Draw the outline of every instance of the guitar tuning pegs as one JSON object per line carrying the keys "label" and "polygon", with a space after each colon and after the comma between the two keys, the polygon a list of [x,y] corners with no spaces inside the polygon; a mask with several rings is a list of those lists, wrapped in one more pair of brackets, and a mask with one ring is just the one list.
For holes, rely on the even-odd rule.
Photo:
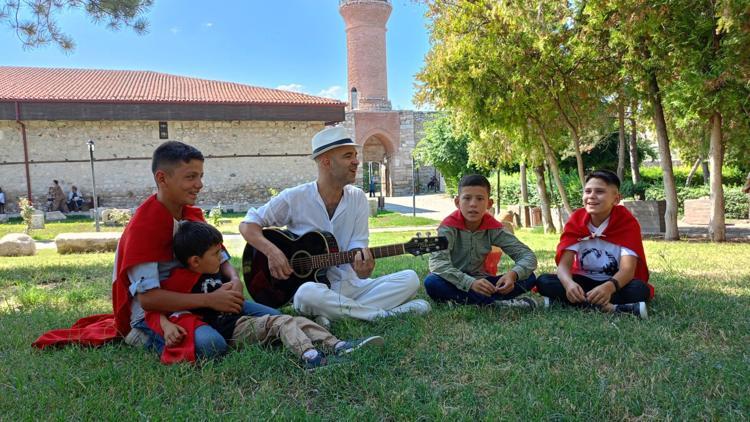
{"label": "guitar tuning pegs", "polygon": [[421,238],[422,234],[421,232],[417,232],[416,235],[417,238]]}
{"label": "guitar tuning pegs", "polygon": [[428,231],[427,233],[426,231],[426,237],[429,238],[430,238],[431,234],[432,233]]}

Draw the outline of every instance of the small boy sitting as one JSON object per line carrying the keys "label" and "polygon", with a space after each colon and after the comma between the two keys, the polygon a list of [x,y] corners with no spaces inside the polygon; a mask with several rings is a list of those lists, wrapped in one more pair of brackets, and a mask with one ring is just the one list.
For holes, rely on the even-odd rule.
{"label": "small boy sitting", "polygon": [[607,313],[629,313],[644,318],[648,317],[645,302],[653,297],[654,289],[648,282],[649,274],[642,242],[640,224],[624,206],[618,204],[621,198],[619,191],[620,181],[616,174],[608,170],[597,170],[586,176],[583,197],[584,207],[575,211],[565,226],[556,253],[557,273],[543,275],[538,278],[538,290],[545,298],[545,306],[557,302],[585,307],[593,307]]}
{"label": "small boy sitting", "polygon": [[[484,176],[474,174],[465,176],[460,180],[458,196],[454,200],[457,210],[442,221],[438,229],[438,235],[447,236],[449,249],[431,254],[429,264],[430,273],[424,281],[426,292],[434,300],[439,302],[452,301],[463,304],[487,305],[534,308],[537,304],[530,298],[513,299],[519,295],[529,291],[535,284],[536,257],[532,251],[512,234],[503,229],[503,224],[486,212],[493,204],[490,194],[490,183]],[[511,257],[515,264],[510,271],[499,276],[495,275],[497,268],[489,268],[485,263],[493,247],[499,247],[507,255]]]}
{"label": "small boy sitting", "polygon": [[[162,354],[162,362],[169,363],[185,360],[194,361],[194,345],[188,334],[195,331],[195,325],[207,324],[214,328],[231,344],[267,344],[279,340],[302,360],[304,368],[309,370],[326,365],[329,361],[324,353],[315,347],[314,343],[321,344],[336,355],[343,355],[366,345],[380,346],[384,343],[382,337],[374,336],[362,340],[344,341],[338,339],[324,328],[303,317],[293,317],[289,315],[268,315],[257,317],[239,314],[220,313],[208,307],[190,311],[176,312],[168,316],[162,313],[147,312],[146,320],[150,328],[163,335],[166,345]],[[228,288],[218,271],[222,261],[222,235],[216,228],[204,222],[182,221],[175,235],[173,245],[176,258],[185,268],[173,269],[169,278],[161,283],[161,288],[186,293],[209,293],[217,289]]]}

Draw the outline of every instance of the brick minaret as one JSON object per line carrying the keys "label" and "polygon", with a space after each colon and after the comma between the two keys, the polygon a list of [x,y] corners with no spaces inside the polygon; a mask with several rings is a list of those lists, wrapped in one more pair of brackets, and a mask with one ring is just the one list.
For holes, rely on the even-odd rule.
{"label": "brick minaret", "polygon": [[345,22],[346,28],[348,60],[348,90],[350,109],[366,111],[386,111],[391,110],[391,104],[388,99],[387,88],[386,49],[386,23],[390,15],[392,8],[390,0],[340,0],[340,6],[339,10]]}

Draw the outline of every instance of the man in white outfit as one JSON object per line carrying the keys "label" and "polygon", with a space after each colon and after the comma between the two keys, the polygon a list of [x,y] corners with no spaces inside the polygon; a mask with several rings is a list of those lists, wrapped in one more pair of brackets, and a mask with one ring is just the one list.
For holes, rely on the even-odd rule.
{"label": "man in white outfit", "polygon": [[365,193],[353,185],[359,164],[358,153],[360,146],[350,139],[345,128],[329,127],[317,133],[312,140],[312,158],[316,161],[318,172],[317,180],[284,190],[262,207],[250,209],[240,226],[240,231],[247,242],[268,257],[269,269],[274,278],[287,279],[293,272],[283,252],[263,236],[262,227],[283,226],[298,236],[314,230],[331,232],[342,251],[358,250],[353,263],[327,269],[327,277],[331,284],[330,288],[323,283],[307,282],[300,286],[293,299],[294,308],[300,313],[314,317],[322,325],[343,317],[350,317],[369,321],[404,313],[424,314],[430,311],[430,304],[420,299],[412,300],[421,284],[414,270],[405,270],[372,279],[375,262],[368,248],[369,231],[368,226],[369,209]]}

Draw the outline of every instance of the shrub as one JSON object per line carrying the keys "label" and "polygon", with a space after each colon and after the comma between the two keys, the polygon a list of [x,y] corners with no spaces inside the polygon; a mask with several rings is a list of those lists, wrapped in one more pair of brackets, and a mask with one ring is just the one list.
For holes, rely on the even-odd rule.
{"label": "shrub", "polygon": [[32,216],[34,209],[30,202],[27,198],[23,197],[18,200],[18,207],[20,211],[21,218],[22,218],[26,226],[24,231],[26,235],[31,231],[32,223]]}
{"label": "shrub", "polygon": [[222,216],[222,212],[221,203],[220,201],[216,206],[211,209],[208,214],[208,217],[211,222],[213,226],[217,227],[219,226],[219,222]]}

